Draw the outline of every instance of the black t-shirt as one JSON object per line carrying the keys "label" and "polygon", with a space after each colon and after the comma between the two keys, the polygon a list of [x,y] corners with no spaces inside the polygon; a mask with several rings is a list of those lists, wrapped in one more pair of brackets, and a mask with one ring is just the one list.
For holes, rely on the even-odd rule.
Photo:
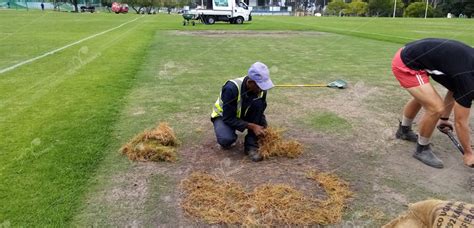
{"label": "black t-shirt", "polygon": [[441,84],[449,90],[453,92],[455,100],[461,105],[467,108],[471,107],[472,100],[474,99],[474,48],[458,41],[443,39],[428,38],[408,43],[401,53],[401,58],[405,65],[411,69],[416,70],[426,70],[434,80]]}

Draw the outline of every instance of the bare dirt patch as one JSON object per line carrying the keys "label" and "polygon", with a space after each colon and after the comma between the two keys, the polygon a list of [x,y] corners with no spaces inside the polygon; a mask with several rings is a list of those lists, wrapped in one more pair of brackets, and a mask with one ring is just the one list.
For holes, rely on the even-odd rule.
{"label": "bare dirt patch", "polygon": [[[357,215],[361,208],[368,210],[373,207],[381,209],[386,216],[381,220],[366,221],[361,225],[372,225],[382,222],[395,215],[409,203],[430,198],[454,199],[469,202],[473,200],[473,193],[469,188],[468,182],[470,177],[474,175],[474,170],[463,167],[461,159],[447,138],[440,133],[435,133],[433,140],[438,155],[444,160],[446,167],[440,170],[429,167],[412,158],[414,144],[395,139],[394,134],[397,128],[402,105],[397,112],[379,112],[380,108],[387,105],[373,101],[377,100],[392,99],[397,92],[381,87],[374,87],[361,82],[352,82],[351,87],[345,90],[329,90],[320,92],[316,95],[309,90],[280,91],[289,99],[289,105],[270,104],[285,115],[269,113],[268,118],[280,123],[286,123],[285,117],[290,116],[297,118],[312,112],[327,111],[334,113],[350,122],[353,129],[351,134],[329,134],[322,132],[304,132],[306,136],[315,135],[315,139],[311,140],[307,145],[313,145],[313,148],[324,148],[319,156],[323,156],[327,158],[329,169],[338,172],[347,178],[359,192],[353,205],[354,212],[350,217],[362,220],[368,220]],[[302,97],[312,97],[315,99],[298,99]],[[332,143],[334,151],[327,146]],[[302,135],[298,133],[295,138],[299,139]],[[317,138],[321,134],[326,136]],[[389,208],[383,205],[392,205]],[[410,99],[407,94],[406,100]]]}
{"label": "bare dirt patch", "polygon": [[[463,167],[461,159],[449,141],[442,135],[434,135],[435,147],[447,168],[440,170],[427,167],[411,157],[413,144],[396,140],[393,135],[397,127],[398,112],[378,112],[377,106],[385,105],[372,102],[374,97],[390,98],[394,93],[384,88],[375,88],[360,82],[352,82],[350,88],[343,90],[317,90],[305,89],[272,91],[269,96],[267,115],[270,126],[286,127],[285,137],[296,139],[305,146],[304,153],[299,157],[292,159],[276,157],[254,164],[243,152],[243,135],[239,136],[238,144],[229,150],[223,150],[217,146],[211,123],[207,116],[176,115],[175,117],[192,125],[191,129],[197,129],[193,133],[192,140],[185,140],[178,151],[179,158],[176,164],[150,163],[134,163],[129,170],[112,175],[111,184],[88,202],[99,204],[107,208],[107,217],[102,224],[124,226],[203,226],[203,222],[186,216],[180,205],[184,194],[178,183],[195,171],[201,171],[240,182],[247,191],[265,183],[290,185],[301,191],[306,195],[318,198],[326,196],[323,189],[304,177],[308,170],[315,170],[334,172],[350,183],[350,188],[355,194],[344,217],[343,225],[355,225],[373,227],[379,227],[406,209],[407,204],[429,198],[450,199],[471,202],[473,196],[468,182],[474,171]],[[352,129],[349,134],[331,133],[315,130],[303,125],[297,121],[306,115],[317,111],[329,111],[351,122]],[[92,220],[101,212],[100,207],[89,209]],[[170,188],[155,193],[155,187],[162,185]],[[170,178],[165,182],[156,176]]]}
{"label": "bare dirt patch", "polygon": [[241,30],[204,30],[196,31],[182,30],[180,31],[175,31],[174,34],[184,36],[184,35],[189,36],[212,37],[230,37],[228,36],[237,37],[286,37],[309,36],[318,36],[325,35],[325,33],[321,32],[294,31],[263,31]]}
{"label": "bare dirt patch", "polygon": [[[183,193],[178,183],[196,171],[206,172],[224,178],[232,179],[240,182],[245,189],[249,191],[263,184],[286,184],[300,191],[307,196],[324,200],[326,196],[324,189],[305,177],[310,170],[327,170],[326,158],[315,153],[304,153],[296,159],[280,158],[271,158],[258,163],[252,162],[243,152],[243,135],[239,137],[237,144],[229,150],[223,150],[217,145],[209,122],[203,134],[202,141],[184,143],[179,150],[179,160],[175,164],[144,162],[134,163],[132,167],[122,173],[114,174],[111,178],[111,183],[93,198],[89,199],[90,205],[102,205],[96,208],[89,208],[88,221],[102,221],[93,225],[101,225],[158,226],[168,225],[173,226],[198,226],[203,225],[202,221],[196,220],[185,215],[181,207],[181,201],[183,197]],[[152,180],[157,175],[170,177],[170,191],[160,194],[154,200],[153,193],[153,187],[161,183]],[[154,208],[156,214],[150,214],[147,208]],[[306,143],[308,139],[302,138],[301,143]],[[100,218],[102,214],[107,214],[107,218]],[[79,225],[91,224],[87,222]],[[209,121],[207,118],[202,121]]]}

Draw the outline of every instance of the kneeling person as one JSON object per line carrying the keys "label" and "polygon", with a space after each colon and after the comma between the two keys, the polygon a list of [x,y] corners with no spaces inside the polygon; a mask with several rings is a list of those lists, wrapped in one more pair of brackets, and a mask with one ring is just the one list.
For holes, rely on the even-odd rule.
{"label": "kneeling person", "polygon": [[250,157],[255,162],[263,160],[262,156],[258,152],[258,137],[265,133],[264,129],[267,125],[266,119],[264,113],[267,105],[266,100],[267,91],[274,86],[269,76],[269,71],[266,65],[260,62],[256,62],[249,68],[247,76],[230,80],[226,82],[222,88],[220,95],[214,105],[211,119],[213,123],[217,141],[223,148],[229,148],[237,139],[236,130],[242,132],[248,128],[248,132],[245,137],[244,150]]}

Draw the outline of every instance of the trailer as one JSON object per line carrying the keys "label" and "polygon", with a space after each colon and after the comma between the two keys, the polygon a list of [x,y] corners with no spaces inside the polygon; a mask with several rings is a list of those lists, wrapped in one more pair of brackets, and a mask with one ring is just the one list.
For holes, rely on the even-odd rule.
{"label": "trailer", "polygon": [[207,4],[205,5],[189,11],[188,14],[192,14],[195,15],[194,19],[200,20],[206,24],[213,24],[218,21],[228,22],[232,24],[242,24],[246,21],[252,21],[251,10],[244,2],[240,2],[240,0],[207,0]]}

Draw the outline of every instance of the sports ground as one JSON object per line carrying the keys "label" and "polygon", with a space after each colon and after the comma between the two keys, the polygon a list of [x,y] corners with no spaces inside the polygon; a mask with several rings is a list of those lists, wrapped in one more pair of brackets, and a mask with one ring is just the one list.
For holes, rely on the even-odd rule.
{"label": "sports ground", "polygon": [[[409,97],[391,74],[390,63],[395,52],[406,42],[427,37],[439,37],[459,40],[474,46],[474,22],[468,19],[444,19],[300,17],[255,17],[252,22],[241,25],[226,24],[183,26],[181,15],[89,14],[0,10],[0,139],[0,225],[25,226],[98,226],[105,225],[120,226],[193,225],[201,223],[184,215],[179,206],[179,182],[195,169],[223,174],[250,185],[266,182],[305,185],[291,180],[306,168],[314,168],[335,173],[347,181],[355,194],[347,207],[342,223],[366,226],[380,226],[405,209],[408,203],[431,198],[472,202],[474,193],[467,183],[474,171],[463,167],[460,155],[443,134],[435,133],[433,140],[439,156],[445,163],[445,169],[438,170],[423,165],[411,157],[413,144],[396,140],[394,135],[402,107]],[[351,86],[344,90],[321,88],[276,88],[269,91],[267,114],[268,124],[286,129],[286,135],[305,144],[305,154],[297,159],[278,158],[254,164],[236,151],[228,154],[217,149],[209,117],[212,106],[224,81],[245,74],[248,67],[255,61],[262,61],[269,67],[274,84],[324,83],[343,78]],[[137,133],[154,126],[159,122],[169,122],[181,142],[178,163],[147,163],[131,162],[118,152],[119,148]]]}

